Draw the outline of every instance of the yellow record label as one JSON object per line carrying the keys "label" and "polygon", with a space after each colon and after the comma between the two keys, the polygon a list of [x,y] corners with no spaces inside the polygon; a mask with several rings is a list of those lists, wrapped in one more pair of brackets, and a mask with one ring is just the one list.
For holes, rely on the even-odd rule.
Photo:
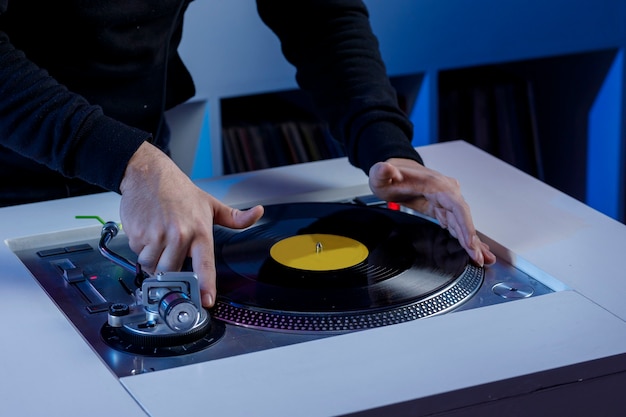
{"label": "yellow record label", "polygon": [[366,259],[368,255],[368,250],[366,246],[356,240],[342,236],[326,234],[304,234],[286,238],[274,244],[270,250],[270,254],[273,259],[283,265],[293,268],[312,271],[325,271],[336,270],[351,267]]}

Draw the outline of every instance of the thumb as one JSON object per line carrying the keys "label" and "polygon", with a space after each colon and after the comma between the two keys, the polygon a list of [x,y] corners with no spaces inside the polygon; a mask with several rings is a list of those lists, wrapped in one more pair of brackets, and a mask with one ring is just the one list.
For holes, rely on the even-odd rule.
{"label": "thumb", "polygon": [[259,205],[253,207],[246,210],[241,210],[224,205],[220,205],[216,210],[214,214],[214,223],[223,226],[235,229],[240,229],[248,227],[254,224],[263,216],[264,210],[263,206]]}
{"label": "thumb", "polygon": [[379,187],[383,187],[395,181],[402,181],[402,175],[400,171],[397,167],[390,163],[386,162],[378,162],[371,167],[369,173],[369,178],[371,186]]}

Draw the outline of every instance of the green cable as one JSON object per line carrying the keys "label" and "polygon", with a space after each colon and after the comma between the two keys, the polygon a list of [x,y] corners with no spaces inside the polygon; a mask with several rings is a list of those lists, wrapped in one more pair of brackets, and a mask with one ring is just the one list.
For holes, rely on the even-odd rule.
{"label": "green cable", "polygon": [[[94,219],[98,221],[103,225],[107,223],[100,217],[95,215],[76,215],[75,218],[78,219]],[[118,223],[117,224],[121,231],[121,225],[122,224]]]}

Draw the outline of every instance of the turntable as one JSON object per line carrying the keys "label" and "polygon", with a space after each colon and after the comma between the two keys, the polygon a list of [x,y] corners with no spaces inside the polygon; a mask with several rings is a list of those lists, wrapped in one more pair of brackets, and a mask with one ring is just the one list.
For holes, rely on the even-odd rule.
{"label": "turntable", "polygon": [[502,260],[485,269],[474,265],[456,240],[436,224],[407,210],[393,210],[379,202],[365,205],[360,197],[338,202],[311,202],[266,205],[264,218],[252,227],[242,230],[214,227],[218,296],[215,307],[207,311],[200,306],[198,281],[188,267],[184,271],[148,274],[135,263],[126,238],[116,223],[18,239],[12,242],[14,252],[114,374],[120,377],[150,372],[378,327],[387,326],[478,307],[546,294],[553,290]]}

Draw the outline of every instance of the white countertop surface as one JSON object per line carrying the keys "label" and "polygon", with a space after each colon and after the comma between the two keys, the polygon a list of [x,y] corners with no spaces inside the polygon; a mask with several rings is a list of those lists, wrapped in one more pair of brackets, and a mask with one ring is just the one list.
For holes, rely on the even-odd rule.
{"label": "white countertop surface", "polygon": [[[5,330],[0,350],[0,409],[10,415],[63,415],[67,416],[134,415],[174,416],[207,414],[225,416],[330,416],[365,410],[610,357],[626,354],[626,305],[623,301],[626,278],[621,262],[626,244],[625,226],[461,141],[431,145],[418,149],[429,166],[459,179],[479,232],[501,245],[496,252],[527,272],[562,291],[533,298],[466,311],[167,370],[117,379],[106,367],[6,245],[0,245],[0,295],[0,322]],[[342,159],[311,163],[199,181],[199,185],[227,203],[242,206],[256,201],[277,202],[295,194],[309,193],[311,199],[341,197],[345,189],[367,192],[365,175]],[[0,209],[0,236],[2,240],[88,226],[84,220],[75,220],[74,215],[97,215],[108,220],[118,220],[118,195],[104,194]]]}

